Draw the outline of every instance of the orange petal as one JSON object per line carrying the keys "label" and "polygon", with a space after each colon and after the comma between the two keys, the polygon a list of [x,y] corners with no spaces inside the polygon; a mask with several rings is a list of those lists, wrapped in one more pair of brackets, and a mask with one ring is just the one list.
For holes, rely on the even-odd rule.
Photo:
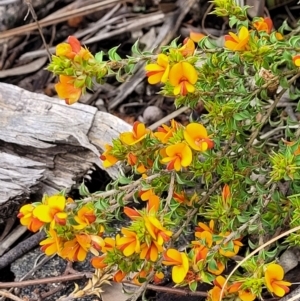
{"label": "orange petal", "polygon": [[72,49],[73,52],[78,53],[81,49],[81,45],[78,39],[74,36],[69,36],[67,40],[67,41],[70,45]]}

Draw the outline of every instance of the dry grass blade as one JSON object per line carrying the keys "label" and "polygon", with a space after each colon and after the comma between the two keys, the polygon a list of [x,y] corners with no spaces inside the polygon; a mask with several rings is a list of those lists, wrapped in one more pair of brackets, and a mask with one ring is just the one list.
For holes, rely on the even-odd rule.
{"label": "dry grass blade", "polygon": [[[115,5],[118,4],[119,0],[104,0],[90,5],[86,5],[82,7],[73,9],[72,11],[68,11],[60,14],[54,13],[39,21],[40,28],[47,26],[60,23],[68,20],[69,18],[87,15],[94,12],[110,8]],[[26,25],[25,25],[0,33],[0,40],[2,39],[14,37],[18,35],[26,35],[30,31],[38,29],[37,23],[31,23]]]}
{"label": "dry grass blade", "polygon": [[277,236],[260,246],[252,252],[237,264],[228,276],[222,288],[219,301],[223,300],[222,299],[222,296],[224,292],[224,290],[228,282],[231,277],[240,266],[250,258],[261,250],[278,240],[290,234],[300,230],[300,226],[293,228]]}

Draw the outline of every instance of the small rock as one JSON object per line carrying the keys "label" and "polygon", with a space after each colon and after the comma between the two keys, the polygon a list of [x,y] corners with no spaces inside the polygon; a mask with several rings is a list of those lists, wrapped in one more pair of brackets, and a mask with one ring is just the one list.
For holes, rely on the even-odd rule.
{"label": "small rock", "polygon": [[134,91],[139,95],[143,96],[145,93],[145,88],[146,90],[145,83],[143,80],[142,82],[137,85]]}
{"label": "small rock", "polygon": [[150,106],[146,108],[143,114],[144,123],[148,125],[153,123],[163,118],[164,115],[162,110],[159,108],[155,106]]}
{"label": "small rock", "polygon": [[286,273],[294,268],[298,265],[298,258],[293,249],[288,249],[283,253],[282,254],[279,259],[280,264],[283,268],[285,273]]}
{"label": "small rock", "polygon": [[107,112],[107,111],[104,100],[100,98],[101,99],[99,99],[95,102],[95,106],[97,107],[99,111]]}

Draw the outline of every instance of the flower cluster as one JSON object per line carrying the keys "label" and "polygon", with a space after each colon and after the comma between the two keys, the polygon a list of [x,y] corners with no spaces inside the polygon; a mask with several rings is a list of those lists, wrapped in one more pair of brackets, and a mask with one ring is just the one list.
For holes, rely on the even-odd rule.
{"label": "flower cluster", "polygon": [[237,280],[229,285],[225,285],[226,279],[222,276],[217,276],[213,283],[214,283],[214,287],[208,292],[208,300],[214,301],[218,301],[221,299],[226,298],[230,299],[234,297],[238,296],[240,300],[245,301],[252,301],[256,299],[256,297],[261,297],[260,294],[263,286],[267,287],[268,291],[278,297],[282,297],[289,292],[289,287],[291,283],[282,280],[284,276],[284,272],[282,267],[278,264],[272,263],[265,266],[266,267],[261,267],[257,273],[258,278],[253,281],[250,280],[248,286],[246,279]]}
{"label": "flower cluster", "polygon": [[207,132],[206,128],[202,124],[194,123],[188,124],[185,128],[172,120],[170,126],[163,124],[155,133],[146,128],[144,124],[136,121],[133,126],[132,132],[121,133],[118,139],[113,140],[113,146],[106,144],[106,150],[100,157],[105,167],[109,167],[115,164],[120,160],[127,162],[127,164],[134,168],[137,173],[144,173],[153,167],[153,162],[160,162],[160,164],[165,165],[167,170],[173,170],[178,171],[191,165],[196,155],[196,152],[204,152],[213,148],[214,144]]}
{"label": "flower cluster", "polygon": [[69,211],[68,206],[74,205],[74,201],[70,198],[66,198],[62,195],[54,195],[50,197],[45,196],[42,201],[31,204],[24,205],[20,210],[18,216],[22,225],[26,226],[30,231],[35,232],[44,227],[48,237],[40,243],[45,254],[49,255],[57,254],[63,258],[72,261],[83,261],[89,251],[98,256],[101,247],[104,243],[102,236],[104,228],[101,224],[96,223],[96,211],[93,205],[85,205],[79,208],[75,211]]}
{"label": "flower cluster", "polygon": [[[74,200],[61,194],[43,197],[42,201],[24,205],[19,212],[20,223],[32,231],[46,230],[47,238],[41,242],[41,248],[48,255],[56,254],[71,261],[84,260],[88,253],[92,253],[91,265],[112,275],[114,281],[123,281],[125,277],[139,285],[147,280],[159,283],[170,268],[173,282],[178,286],[187,286],[195,291],[201,282],[211,285],[208,295],[208,301],[227,300],[253,301],[267,293],[279,297],[289,292],[290,283],[285,281],[283,268],[274,259],[280,250],[272,244],[269,249],[258,249],[256,255],[241,261],[245,256],[283,228],[299,227],[300,205],[299,197],[300,159],[299,125],[293,108],[299,108],[300,91],[297,84],[300,74],[300,39],[286,24],[275,30],[270,18],[257,17],[249,21],[246,7],[240,8],[234,0],[213,0],[215,14],[228,18],[230,27],[236,27],[224,36],[224,45],[217,45],[210,37],[194,32],[179,45],[177,39],[161,49],[161,53],[142,52],[136,42],[132,47],[133,56],[122,59],[117,53],[117,46],[105,53],[101,51],[94,55],[74,37],[69,37],[66,43],[59,44],[48,69],[60,78],[55,87],[59,96],[69,104],[75,103],[86,89],[92,89],[95,81],[101,83],[107,75],[115,75],[118,81],[130,74],[138,61],[146,62],[145,74],[150,85],[160,84],[160,94],[173,97],[177,107],[184,105],[191,109],[190,120],[183,125],[174,120],[153,130],[136,120],[131,131],[122,133],[106,146],[100,157],[105,169],[119,163],[126,166],[126,171],[101,191],[89,193],[83,183],[79,188],[80,199]],[[299,230],[286,239],[287,245],[300,246]],[[110,226],[118,220],[127,220],[119,229]],[[234,263],[240,268],[231,276],[227,276]],[[289,93],[289,101],[281,102],[282,95]]]}
{"label": "flower cluster", "polygon": [[146,74],[149,84],[165,83],[169,82],[173,95],[178,95],[185,96],[189,93],[195,93],[195,84],[198,78],[197,71],[194,64],[194,60],[193,56],[195,51],[195,46],[194,42],[190,37],[184,40],[182,47],[176,49],[170,48],[167,54],[162,53],[158,55],[155,63],[150,63],[145,66]]}

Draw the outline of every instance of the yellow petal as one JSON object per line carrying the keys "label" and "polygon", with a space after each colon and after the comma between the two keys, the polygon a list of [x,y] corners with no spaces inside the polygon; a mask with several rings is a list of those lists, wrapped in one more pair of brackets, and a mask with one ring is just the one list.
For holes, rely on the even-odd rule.
{"label": "yellow petal", "polygon": [[239,32],[238,36],[240,40],[244,40],[249,38],[249,33],[248,29],[244,26],[242,26]]}
{"label": "yellow petal", "polygon": [[187,272],[183,266],[174,266],[172,269],[172,280],[177,284],[182,282],[186,276]]}
{"label": "yellow petal", "polygon": [[52,221],[53,217],[51,213],[51,208],[49,206],[42,204],[38,206],[33,210],[33,215],[39,219],[39,220],[43,222],[48,223]]}
{"label": "yellow petal", "polygon": [[282,280],[284,276],[284,272],[283,267],[278,264],[272,264],[268,265],[265,273],[267,276],[268,274],[270,278],[277,280]]}
{"label": "yellow petal", "polygon": [[192,161],[192,152],[189,146],[187,145],[186,144],[182,150],[182,154],[181,165],[184,167],[186,167],[190,165]]}
{"label": "yellow petal", "polygon": [[190,84],[195,84],[197,80],[197,72],[193,65],[187,62],[182,62],[182,73],[184,77],[188,80]]}
{"label": "yellow petal", "polygon": [[145,66],[145,70],[148,71],[159,71],[157,72],[161,71],[164,71],[165,69],[165,68],[157,64],[149,64]]}
{"label": "yellow petal", "polygon": [[161,53],[161,54],[158,55],[157,60],[158,65],[162,66],[166,68],[169,64],[169,60],[167,55]]}
{"label": "yellow petal", "polygon": [[65,207],[65,204],[66,200],[64,196],[60,195],[54,195],[47,199],[47,203],[49,207],[59,209],[57,210],[63,211]]}
{"label": "yellow petal", "polygon": [[166,252],[166,256],[167,256],[169,261],[172,262],[174,263],[172,264],[180,265],[182,262],[182,258],[180,252],[175,249],[168,249]]}
{"label": "yellow petal", "polygon": [[168,64],[161,78],[161,81],[162,83],[166,83],[169,77],[170,67]]}
{"label": "yellow petal", "polygon": [[[169,78],[170,83],[172,86],[176,86],[180,83],[182,76],[183,78],[182,62],[178,63],[177,63],[170,69]],[[174,93],[175,95],[175,92]]]}

